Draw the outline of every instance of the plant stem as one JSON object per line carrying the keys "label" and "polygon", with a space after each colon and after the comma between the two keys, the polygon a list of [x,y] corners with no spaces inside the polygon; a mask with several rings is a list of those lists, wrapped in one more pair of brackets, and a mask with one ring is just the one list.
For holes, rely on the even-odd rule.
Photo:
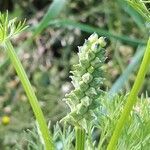
{"label": "plant stem", "polygon": [[107,150],[114,150],[118,140],[121,134],[122,130],[124,126],[127,121],[131,111],[134,105],[136,104],[137,98],[138,93],[141,87],[143,82],[150,63],[150,38],[149,38],[146,49],[141,65],[135,81],[132,89],[130,93],[128,99],[127,97],[127,102],[123,110],[122,114],[119,119],[115,128],[114,132],[108,145]]}
{"label": "plant stem", "polygon": [[46,121],[44,118],[43,112],[42,111],[40,107],[37,99],[33,89],[27,76],[20,61],[17,56],[13,47],[10,41],[9,40],[5,42],[4,46],[9,57],[18,75],[26,93],[29,100],[30,104],[32,108],[37,121],[44,141],[45,147],[46,150],[53,150],[54,148],[53,142],[52,141],[52,137],[47,126]]}
{"label": "plant stem", "polygon": [[76,150],[84,150],[85,140],[85,130],[84,129],[79,127],[75,127],[76,135]]}
{"label": "plant stem", "polygon": [[105,126],[101,132],[99,144],[98,145],[98,149],[101,150],[104,142],[106,139],[109,132],[107,131],[109,124],[109,120],[108,120]]}

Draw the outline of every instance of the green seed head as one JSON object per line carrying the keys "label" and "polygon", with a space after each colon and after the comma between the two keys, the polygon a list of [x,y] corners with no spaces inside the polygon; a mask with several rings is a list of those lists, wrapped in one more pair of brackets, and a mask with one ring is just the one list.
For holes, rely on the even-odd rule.
{"label": "green seed head", "polygon": [[71,110],[71,112],[63,119],[66,121],[76,126],[76,125],[80,126],[86,130],[87,130],[87,127],[88,123],[95,119],[94,110],[98,107],[102,91],[99,88],[102,83],[103,83],[103,79],[102,74],[103,76],[103,71],[102,67],[104,63],[105,59],[104,52],[105,54],[105,50],[104,48],[106,45],[105,39],[102,37],[98,38],[98,34],[94,33],[85,42],[83,46],[79,47],[79,54],[78,52],[79,59],[79,63],[74,65],[73,67],[73,71],[70,72],[74,75],[71,77],[74,88],[70,93],[65,96],[65,100],[69,106]]}

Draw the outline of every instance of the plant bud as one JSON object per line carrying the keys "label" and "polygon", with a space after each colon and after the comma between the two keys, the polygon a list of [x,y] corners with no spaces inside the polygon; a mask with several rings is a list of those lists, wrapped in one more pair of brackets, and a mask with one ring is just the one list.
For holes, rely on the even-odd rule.
{"label": "plant bud", "polygon": [[82,76],[83,82],[88,83],[90,83],[91,82],[93,78],[91,74],[90,73],[86,73]]}
{"label": "plant bud", "polygon": [[92,43],[98,40],[98,35],[95,33],[93,33],[88,39],[88,41]]}
{"label": "plant bud", "polygon": [[100,37],[98,40],[99,44],[100,42],[101,47],[105,47],[107,44],[107,42],[106,42],[104,37]]}

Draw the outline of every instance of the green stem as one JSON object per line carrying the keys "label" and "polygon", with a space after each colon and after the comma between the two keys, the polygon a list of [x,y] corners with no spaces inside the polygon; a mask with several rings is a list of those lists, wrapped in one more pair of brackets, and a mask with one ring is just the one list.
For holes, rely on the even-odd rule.
{"label": "green stem", "polygon": [[101,150],[104,142],[106,139],[109,132],[107,131],[109,124],[109,120],[108,120],[105,126],[101,132],[99,144],[98,145],[98,149]]}
{"label": "green stem", "polygon": [[81,128],[77,127],[75,128],[76,134],[76,150],[84,150],[85,140],[85,130]]}
{"label": "green stem", "polygon": [[46,121],[44,118],[43,113],[40,107],[37,99],[33,89],[27,76],[20,61],[17,56],[13,47],[10,41],[9,40],[5,42],[4,46],[9,57],[18,75],[26,93],[29,100],[30,104],[32,108],[37,121],[45,144],[45,149],[48,150],[53,150],[54,148],[53,142],[52,141],[52,137],[47,126]]}
{"label": "green stem", "polygon": [[132,89],[127,100],[127,102],[125,106],[121,116],[118,121],[113,134],[107,148],[107,150],[114,150],[118,140],[121,134],[122,130],[124,126],[127,121],[131,111],[132,111],[133,106],[136,104],[137,98],[138,93],[141,87],[143,82],[150,63],[150,38],[149,38],[146,49],[141,65],[135,81]]}

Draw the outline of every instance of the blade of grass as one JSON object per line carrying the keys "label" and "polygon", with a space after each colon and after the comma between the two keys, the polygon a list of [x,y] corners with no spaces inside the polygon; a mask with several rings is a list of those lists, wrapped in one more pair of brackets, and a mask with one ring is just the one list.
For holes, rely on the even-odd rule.
{"label": "blade of grass", "polygon": [[53,1],[48,10],[38,25],[35,29],[33,33],[33,36],[39,35],[48,25],[50,20],[51,20],[55,18],[60,14],[66,3],[66,0],[53,0]]}
{"label": "blade of grass", "polygon": [[146,49],[141,65],[139,70],[135,81],[132,89],[127,99],[127,103],[126,104],[118,121],[112,136],[108,145],[107,150],[111,150],[115,149],[116,145],[121,134],[122,130],[128,119],[131,111],[132,111],[134,105],[136,104],[137,98],[138,93],[143,83],[144,79],[149,67],[150,63],[150,38],[149,38]]}
{"label": "blade of grass", "polygon": [[49,25],[65,27],[68,27],[77,28],[88,33],[92,33],[95,32],[100,35],[103,36],[110,38],[113,38],[127,43],[132,45],[145,44],[146,44],[146,42],[142,40],[130,38],[126,36],[122,35],[120,35],[120,36],[109,32],[103,29],[102,29],[88,25],[81,23],[72,21],[72,20],[67,19],[63,19],[61,20],[57,20],[49,21]]}
{"label": "blade of grass", "polygon": [[119,92],[123,87],[129,78],[133,71],[137,68],[140,63],[141,60],[144,53],[144,48],[143,46],[141,47],[142,46],[138,47],[137,51],[131,60],[131,62],[124,71],[122,75],[120,75],[120,76],[113,85],[108,93],[108,95],[112,96],[111,97]]}

